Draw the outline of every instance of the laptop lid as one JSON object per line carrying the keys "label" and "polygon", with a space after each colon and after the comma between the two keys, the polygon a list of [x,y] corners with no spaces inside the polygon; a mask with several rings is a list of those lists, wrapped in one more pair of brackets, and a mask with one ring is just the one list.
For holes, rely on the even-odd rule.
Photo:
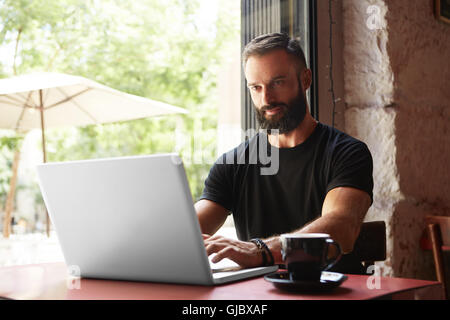
{"label": "laptop lid", "polygon": [[67,265],[77,267],[82,277],[128,280],[204,284],[212,284],[213,280],[200,229],[182,162],[176,154],[140,156],[41,164],[37,168],[39,185],[52,222],[55,228]]}

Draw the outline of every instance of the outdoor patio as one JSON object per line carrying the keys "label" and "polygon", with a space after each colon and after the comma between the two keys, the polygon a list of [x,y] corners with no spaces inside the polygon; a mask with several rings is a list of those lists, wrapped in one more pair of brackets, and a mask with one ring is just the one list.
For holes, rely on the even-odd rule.
{"label": "outdoor patio", "polygon": [[64,260],[55,231],[51,233],[49,238],[44,233],[22,234],[13,234],[8,238],[0,238],[0,266],[6,266],[43,263],[62,261]]}
{"label": "outdoor patio", "polygon": [[[46,263],[64,261],[64,257],[60,248],[59,242],[55,231],[52,231],[49,238],[43,233],[21,234],[11,234],[9,238],[0,237],[0,267],[5,266]],[[231,226],[224,226],[216,233],[229,238],[236,238],[235,228]]]}

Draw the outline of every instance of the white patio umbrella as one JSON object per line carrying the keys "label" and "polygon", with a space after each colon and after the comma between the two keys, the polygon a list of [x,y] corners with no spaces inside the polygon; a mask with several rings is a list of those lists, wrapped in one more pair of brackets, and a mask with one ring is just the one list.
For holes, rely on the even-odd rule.
{"label": "white patio umbrella", "polygon": [[[81,126],[130,120],[162,115],[181,113],[188,113],[185,109],[138,96],[125,93],[103,85],[83,77],[56,73],[35,73],[27,75],[18,76],[0,80],[0,128],[16,130],[18,132],[25,132],[36,128],[42,130],[43,159],[46,163],[45,134],[45,127]],[[4,223],[4,235],[9,236],[9,227],[11,216],[7,210],[12,208],[7,202]],[[47,233],[49,232],[47,222]]]}

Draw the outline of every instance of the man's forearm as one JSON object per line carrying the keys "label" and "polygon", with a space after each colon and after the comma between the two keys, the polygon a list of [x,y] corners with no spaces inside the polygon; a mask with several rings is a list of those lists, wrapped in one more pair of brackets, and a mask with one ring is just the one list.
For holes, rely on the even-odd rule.
{"label": "man's forearm", "polygon": [[361,223],[353,218],[348,218],[348,216],[330,215],[325,215],[315,220],[298,231],[300,233],[324,233],[329,234],[331,238],[337,242],[340,246],[343,253],[348,253],[352,251],[354,243],[359,233],[360,225]]}
{"label": "man's forearm", "polygon": [[[317,219],[305,226],[291,233],[291,234],[300,233],[324,233],[329,234],[331,238],[339,244],[343,253],[348,253],[352,251],[354,243],[359,233],[360,224],[347,218],[334,215],[326,215]],[[280,236],[274,236],[264,240],[274,256],[275,264],[282,264],[283,262],[281,251],[281,243]]]}

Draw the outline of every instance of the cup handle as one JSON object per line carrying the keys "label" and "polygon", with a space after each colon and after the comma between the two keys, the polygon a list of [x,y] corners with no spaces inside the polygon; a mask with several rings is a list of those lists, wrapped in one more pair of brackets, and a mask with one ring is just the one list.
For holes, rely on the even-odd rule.
{"label": "cup handle", "polygon": [[335,257],[330,258],[326,258],[325,263],[326,267],[325,265],[324,271],[331,269],[340,259],[342,255],[342,252],[340,247],[339,244],[332,239],[326,239],[327,245],[326,255],[328,256],[328,251],[330,246],[332,245],[336,247],[337,251],[337,253]]}

